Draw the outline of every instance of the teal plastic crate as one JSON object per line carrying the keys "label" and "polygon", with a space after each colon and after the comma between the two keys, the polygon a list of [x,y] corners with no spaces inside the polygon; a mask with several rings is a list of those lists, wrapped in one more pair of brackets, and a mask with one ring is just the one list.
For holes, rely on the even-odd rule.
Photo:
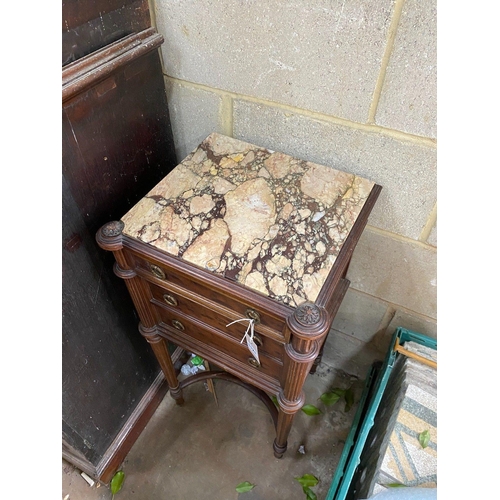
{"label": "teal plastic crate", "polygon": [[383,363],[379,362],[373,364],[367,375],[364,388],[339,463],[337,467],[325,500],[344,500],[348,495],[353,477],[360,462],[361,455],[369,433],[374,424],[375,416],[396,360],[400,354],[394,349],[397,344],[403,346],[405,342],[412,341],[433,349],[437,351],[437,341],[422,334],[399,327],[395,332]]}

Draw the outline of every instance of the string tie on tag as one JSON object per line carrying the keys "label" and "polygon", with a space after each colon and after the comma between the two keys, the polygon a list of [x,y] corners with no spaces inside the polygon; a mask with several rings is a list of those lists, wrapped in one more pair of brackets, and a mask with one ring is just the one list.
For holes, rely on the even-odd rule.
{"label": "string tie on tag", "polygon": [[249,323],[246,330],[244,335],[240,343],[244,343],[243,342],[248,335],[248,334],[250,330],[250,335],[249,337],[251,341],[253,341],[254,335],[254,320],[249,318],[241,318],[239,319],[234,321],[226,325],[226,327],[228,327],[235,323],[240,322],[248,321]]}
{"label": "string tie on tag", "polygon": [[260,364],[258,349],[258,347],[254,341],[254,320],[249,318],[241,318],[234,321],[225,326],[227,327],[238,322],[249,321],[248,325],[244,335],[240,343],[242,343],[246,340],[246,344],[250,352],[258,363]]}

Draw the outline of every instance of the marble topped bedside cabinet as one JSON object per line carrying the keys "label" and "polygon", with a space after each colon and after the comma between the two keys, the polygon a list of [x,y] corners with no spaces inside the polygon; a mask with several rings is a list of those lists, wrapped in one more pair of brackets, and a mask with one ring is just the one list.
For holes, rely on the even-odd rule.
{"label": "marble topped bedside cabinet", "polygon": [[[140,318],[139,331],[150,344],[165,375],[172,396],[179,405],[183,403],[182,389],[193,382],[214,378],[235,382],[256,394],[268,407],[275,425],[274,455],[279,458],[285,453],[294,414],[304,405],[303,384],[309,372],[313,371],[337,311],[350,283],[345,277],[350,259],[381,189],[373,182],[357,176],[213,133],[127,213],[121,219],[104,225],[96,234],[98,244],[115,255],[114,272],[125,281]],[[167,347],[167,340],[181,348],[201,356],[221,369],[196,374],[179,383]],[[268,395],[277,396],[277,409]]]}

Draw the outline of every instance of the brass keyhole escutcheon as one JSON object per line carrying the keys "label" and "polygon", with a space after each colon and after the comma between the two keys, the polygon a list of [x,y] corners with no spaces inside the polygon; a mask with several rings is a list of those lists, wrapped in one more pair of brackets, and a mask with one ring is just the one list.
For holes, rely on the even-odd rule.
{"label": "brass keyhole escutcheon", "polygon": [[167,278],[166,277],[165,273],[162,268],[159,267],[159,266],[152,264],[150,264],[150,269],[153,274],[158,278],[163,280]]}
{"label": "brass keyhole escutcheon", "polygon": [[178,304],[177,299],[173,296],[169,294],[164,294],[163,297],[165,302],[170,305],[173,306],[177,306]]}
{"label": "brass keyhole escutcheon", "polygon": [[257,346],[258,347],[262,347],[263,343],[262,339],[259,334],[254,333],[253,340]]}
{"label": "brass keyhole escutcheon", "polygon": [[261,366],[260,364],[255,358],[251,357],[249,358],[248,359],[248,363],[252,366],[256,368],[259,368]]}
{"label": "brass keyhole escutcheon", "polygon": [[260,323],[260,316],[258,312],[253,309],[247,309],[245,314],[249,319],[253,319],[255,323]]}
{"label": "brass keyhole escutcheon", "polygon": [[173,321],[172,319],[172,324],[177,330],[184,331],[184,325],[179,321],[175,319]]}

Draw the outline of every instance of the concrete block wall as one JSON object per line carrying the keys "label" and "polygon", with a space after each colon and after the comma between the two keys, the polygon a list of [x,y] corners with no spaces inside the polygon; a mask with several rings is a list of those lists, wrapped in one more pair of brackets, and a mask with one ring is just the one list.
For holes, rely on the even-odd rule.
{"label": "concrete block wall", "polygon": [[353,257],[348,276],[352,285],[332,327],[355,350],[369,345],[384,353],[395,327],[401,326],[437,337],[436,286],[437,220],[436,157],[436,0],[265,0],[151,0],[153,22],[166,40],[161,48],[168,100],[177,154],[180,161],[213,131],[366,177],[382,185],[383,190]]}

